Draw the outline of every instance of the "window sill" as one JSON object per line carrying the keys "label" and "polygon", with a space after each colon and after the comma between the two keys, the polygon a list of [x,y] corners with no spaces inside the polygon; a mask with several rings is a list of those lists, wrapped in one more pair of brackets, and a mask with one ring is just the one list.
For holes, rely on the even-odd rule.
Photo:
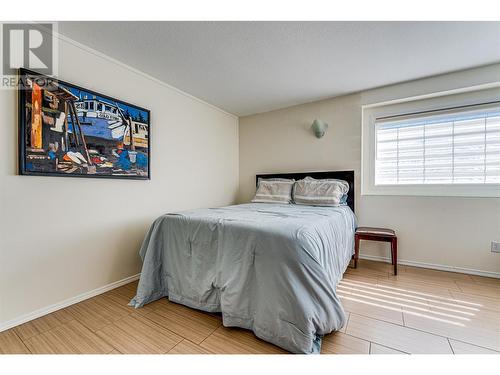
{"label": "window sill", "polygon": [[407,196],[418,196],[441,197],[471,197],[494,198],[500,198],[500,184],[475,185],[465,184],[443,185],[375,185],[369,186],[362,184],[361,189],[361,195],[384,195]]}

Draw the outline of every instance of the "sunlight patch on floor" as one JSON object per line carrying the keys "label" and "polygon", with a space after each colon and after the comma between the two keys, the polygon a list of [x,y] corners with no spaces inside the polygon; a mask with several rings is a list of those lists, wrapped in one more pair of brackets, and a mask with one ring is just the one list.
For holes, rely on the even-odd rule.
{"label": "sunlight patch on floor", "polygon": [[[357,302],[368,305],[379,307],[390,310],[395,311],[402,312],[401,308],[397,308],[370,302],[358,299],[340,295],[340,298]],[[456,322],[449,320],[439,318],[423,314],[410,311],[405,311],[405,313],[430,319],[446,323],[463,327],[465,327],[466,326],[462,323]]]}
{"label": "sunlight patch on floor", "polygon": [[426,293],[415,290],[401,288],[378,284],[374,284],[348,279],[344,279],[339,283],[337,291],[341,299],[355,302],[366,305],[403,313],[461,327],[465,327],[467,323],[471,321],[480,310],[481,304],[440,296],[430,293]]}
{"label": "sunlight patch on floor", "polygon": [[[437,312],[432,310],[414,306],[407,304],[390,301],[384,299],[367,296],[359,293],[355,293],[346,291],[342,291],[338,294],[341,298],[347,296],[344,294],[364,299],[357,301],[363,303],[364,300],[375,301],[380,302],[385,304],[385,306],[392,305],[399,307],[404,307],[409,308],[420,311],[436,315],[443,316],[459,320],[470,321],[470,319],[468,318],[454,315],[440,312]],[[403,310],[406,312],[410,312],[413,310]],[[398,311],[402,311],[400,308]]]}
{"label": "sunlight patch on floor", "polygon": [[[409,297],[416,299],[449,306],[458,307],[469,310],[479,311],[478,307],[482,307],[481,304],[444,297],[434,295],[429,293],[425,293],[406,289],[399,288],[378,284],[374,288],[372,284],[359,281],[349,280],[344,280],[340,281],[340,285],[344,284],[361,287],[372,290],[381,291],[385,293]],[[471,306],[464,306],[469,305]]]}
{"label": "sunlight patch on floor", "polygon": [[[419,306],[431,307],[436,309],[445,311],[452,312],[469,316],[474,316],[475,314],[471,312],[440,306],[431,305],[427,299],[426,302],[415,301],[409,298],[405,298],[397,297],[390,295],[382,293],[374,292],[357,288],[346,286],[341,283],[338,287],[342,291],[349,292],[349,294],[364,293],[364,295],[376,296],[383,297],[387,299],[398,301],[403,301],[404,303],[389,302],[387,303],[396,304],[402,306],[409,307],[417,309],[421,309],[428,312],[428,309],[423,309]],[[405,303],[411,303],[413,305],[405,304]],[[365,298],[371,299],[369,296]],[[479,309],[473,309],[477,311]]]}

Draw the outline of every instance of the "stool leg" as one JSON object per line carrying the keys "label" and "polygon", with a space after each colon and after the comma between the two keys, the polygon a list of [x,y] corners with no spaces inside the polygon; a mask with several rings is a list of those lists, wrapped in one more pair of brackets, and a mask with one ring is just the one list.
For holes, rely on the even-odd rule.
{"label": "stool leg", "polygon": [[359,244],[360,240],[358,236],[356,234],[355,237],[355,246],[354,263],[354,268],[357,268],[357,264],[359,256]]}
{"label": "stool leg", "polygon": [[392,239],[391,243],[391,247],[392,263],[394,266],[394,275],[397,275],[397,237],[396,237]]}

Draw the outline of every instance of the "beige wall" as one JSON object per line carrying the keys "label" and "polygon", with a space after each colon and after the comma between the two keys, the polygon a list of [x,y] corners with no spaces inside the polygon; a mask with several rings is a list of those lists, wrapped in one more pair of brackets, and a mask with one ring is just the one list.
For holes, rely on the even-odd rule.
{"label": "beige wall", "polygon": [[152,122],[151,181],[145,181],[17,176],[17,111],[16,92],[0,90],[0,328],[8,323],[34,311],[138,273],[141,266],[138,251],[145,232],[154,218],[166,212],[198,207],[227,205],[234,201],[238,187],[238,119],[230,115],[107,58],[67,42],[60,44],[59,78],[150,109]]}
{"label": "beige wall", "polygon": [[[500,241],[500,198],[470,198],[391,196],[360,196],[361,138],[361,105],[481,84],[500,80],[500,65],[450,74],[307,104],[261,114],[240,118],[240,191],[238,199],[242,203],[251,199],[255,187],[255,174],[266,172],[287,172],[355,169],[356,179],[356,212],[360,225],[390,227],[397,231],[399,239],[399,256],[401,260],[420,265],[483,271],[494,273],[500,277],[500,254],[490,253],[490,240]],[[308,129],[314,118],[320,118],[331,125],[323,139],[316,139]],[[377,257],[388,257],[388,249],[381,245],[362,243],[361,253]]]}

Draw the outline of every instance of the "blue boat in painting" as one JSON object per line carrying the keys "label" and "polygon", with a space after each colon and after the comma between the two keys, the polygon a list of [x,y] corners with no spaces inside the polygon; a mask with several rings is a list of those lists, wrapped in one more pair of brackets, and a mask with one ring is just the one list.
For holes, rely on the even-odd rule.
{"label": "blue boat in painting", "polygon": [[[118,104],[109,102],[95,97],[89,98],[85,97],[75,103],[78,117],[84,134],[89,137],[98,137],[103,139],[123,142],[125,146],[130,144],[130,133],[128,124],[123,119],[130,116],[129,109],[124,107],[123,111]],[[136,117],[131,118],[133,137],[135,147],[148,148],[148,126],[145,122],[144,114],[138,112]]]}

